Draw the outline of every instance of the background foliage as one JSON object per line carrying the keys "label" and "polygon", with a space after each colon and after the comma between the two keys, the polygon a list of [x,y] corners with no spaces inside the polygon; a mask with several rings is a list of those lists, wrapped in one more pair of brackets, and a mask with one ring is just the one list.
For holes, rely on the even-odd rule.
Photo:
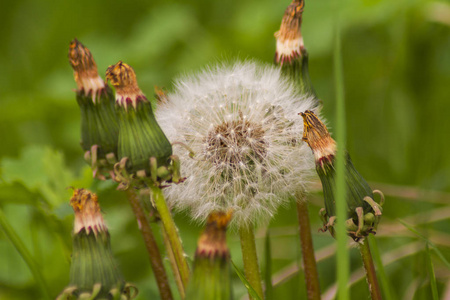
{"label": "background foliage", "polygon": [[[279,27],[283,13],[290,1],[204,1],[62,1],[20,0],[1,2],[0,87],[0,206],[9,222],[39,265],[53,298],[68,284],[71,246],[72,211],[68,204],[71,193],[68,186],[89,188],[97,192],[112,234],[113,249],[127,280],[137,283],[141,292],[140,299],[152,299],[158,295],[141,237],[123,193],[115,191],[113,184],[93,182],[89,168],[84,163],[79,142],[79,112],[72,89],[76,88],[67,57],[68,43],[76,37],[91,49],[101,73],[120,59],[134,67],[142,90],[148,95],[153,94],[153,85],[159,85],[171,90],[172,79],[180,74],[192,72],[217,61],[252,58],[271,63],[275,47],[273,34]],[[410,0],[340,0],[343,7],[342,38],[346,96],[348,149],[358,169],[374,187],[382,189],[388,196],[377,240],[393,299],[430,299],[431,291],[427,271],[426,244],[397,221],[398,217],[413,226],[437,246],[446,259],[450,260],[450,158],[448,154],[450,125],[450,5],[446,1]],[[334,122],[334,94],[332,70],[333,12],[330,0],[306,1],[303,28],[305,43],[310,55],[310,72],[315,89],[324,103],[324,112],[332,129]],[[274,280],[284,280],[274,288],[274,299],[297,299],[305,294],[302,274],[294,271],[300,258],[295,209],[284,207],[270,225]],[[39,299],[43,296],[26,264],[5,234],[0,230],[0,299]],[[318,263],[322,290],[331,296],[335,278],[334,241],[328,234],[313,233],[317,256],[324,258]],[[188,255],[193,256],[200,228],[181,215],[176,217]],[[450,296],[450,271],[431,248],[439,294]],[[319,191],[311,194],[310,213],[314,228],[321,227],[317,213],[323,202]],[[242,268],[237,234],[229,233],[229,239],[233,260]],[[365,279],[352,284],[351,294],[354,299],[368,296]],[[361,265],[357,249],[350,249],[352,271],[358,272]],[[260,262],[264,265],[264,227],[258,231]],[[235,294],[238,298],[246,292],[235,275]]]}

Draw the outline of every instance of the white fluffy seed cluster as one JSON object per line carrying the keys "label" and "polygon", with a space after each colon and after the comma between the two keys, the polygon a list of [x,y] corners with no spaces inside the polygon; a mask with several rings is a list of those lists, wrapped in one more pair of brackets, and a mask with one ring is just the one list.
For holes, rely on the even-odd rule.
{"label": "white fluffy seed cluster", "polygon": [[194,220],[205,221],[210,212],[217,210],[222,211],[233,210],[232,227],[265,222],[276,213],[277,208],[288,201],[290,195],[304,191],[314,165],[314,160],[307,144],[301,141],[303,130],[303,119],[297,114],[306,110],[315,110],[317,104],[315,100],[298,94],[288,80],[281,75],[279,68],[263,66],[253,62],[246,62],[228,66],[223,65],[210,68],[197,75],[187,76],[177,81],[175,92],[167,96],[169,100],[157,109],[156,114],[159,123],[171,142],[183,142],[195,152],[195,157],[190,159],[188,151],[179,146],[174,145],[174,153],[180,157],[182,175],[187,177],[186,182],[164,189],[171,206],[181,210],[188,210]]}

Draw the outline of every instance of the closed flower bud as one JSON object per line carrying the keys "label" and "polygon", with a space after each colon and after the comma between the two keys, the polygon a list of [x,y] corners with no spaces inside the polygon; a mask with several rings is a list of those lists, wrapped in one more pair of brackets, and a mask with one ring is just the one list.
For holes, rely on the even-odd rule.
{"label": "closed flower bud", "polygon": [[58,300],[69,299],[132,299],[136,297],[137,293],[137,289],[133,286],[125,282],[113,256],[110,244],[110,236],[106,225],[102,216],[96,195],[84,189],[76,189],[70,201],[75,213],[75,217],[73,237],[73,247],[72,260],[70,272],[70,285],[59,295]]}
{"label": "closed flower bud", "polygon": [[275,33],[276,43],[276,50],[274,60],[276,64],[281,66],[283,73],[289,76],[300,90],[305,94],[315,96],[315,92],[309,77],[308,62],[308,54],[304,46],[303,39],[301,31],[302,17],[304,9],[304,0],[293,0],[286,10],[282,19],[280,30]]}
{"label": "closed flower bud", "polygon": [[[335,142],[331,137],[326,127],[313,112],[308,110],[299,114],[303,117],[304,123],[303,140],[309,145],[314,154],[316,165],[316,170],[322,183],[325,203],[325,209],[320,211],[324,221],[324,231],[329,230],[334,237],[334,223],[336,219],[335,196],[334,198],[335,184],[335,156],[337,148]],[[376,233],[376,229],[381,215],[381,208],[382,202],[379,204],[374,201],[374,193],[379,193],[383,202],[384,197],[380,191],[372,191],[365,179],[361,176],[355,168],[347,152],[345,163],[345,171],[347,191],[346,195],[347,209],[347,216],[346,225],[348,233],[355,241],[371,233]]]}
{"label": "closed flower bud", "polygon": [[139,88],[134,70],[128,65],[120,61],[116,64],[109,67],[106,73],[106,77],[116,89],[116,101],[118,108],[120,128],[118,151],[118,156],[121,161],[121,169],[132,176],[144,177],[148,176],[156,180],[171,180],[171,165],[172,147],[167,138],[155,119],[151,105],[149,101]]}
{"label": "closed flower bud", "polygon": [[188,285],[186,300],[206,299],[227,300],[232,299],[231,273],[230,264],[230,253],[226,243],[226,229],[231,217],[231,213],[218,212],[214,212],[209,215],[205,229],[199,238],[193,268],[193,275]]}
{"label": "closed flower bud", "polygon": [[113,165],[116,161],[117,153],[118,131],[118,124],[115,110],[114,97],[111,89],[98,74],[97,66],[88,48],[81,44],[78,40],[74,39],[70,44],[69,49],[69,61],[74,71],[74,77],[77,84],[76,98],[81,111],[81,144],[83,149],[86,153],[85,158],[91,164],[95,177],[102,179],[109,175],[113,169]]}

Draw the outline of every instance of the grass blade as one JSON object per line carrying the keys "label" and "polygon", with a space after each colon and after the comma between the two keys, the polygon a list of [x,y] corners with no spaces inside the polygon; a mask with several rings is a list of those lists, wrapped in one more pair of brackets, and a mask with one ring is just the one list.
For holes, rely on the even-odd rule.
{"label": "grass blade", "polygon": [[410,225],[400,219],[398,219],[399,222],[416,235],[425,241],[429,247],[430,247],[435,251],[438,256],[446,266],[449,270],[450,268],[450,264],[445,257],[441,252],[436,245],[429,240]]}
{"label": "grass blade", "polygon": [[46,299],[51,299],[48,287],[37,263],[33,258],[31,254],[28,250],[25,245],[9,223],[6,217],[0,208],[0,226],[3,230],[8,238],[19,253],[22,257],[32,273],[37,283]]}
{"label": "grass blade", "polygon": [[242,272],[239,270],[232,260],[231,261],[231,262],[236,273],[240,279],[241,281],[247,289],[252,298],[256,300],[262,300],[253,288],[249,283]]}
{"label": "grass blade", "polygon": [[392,300],[393,298],[391,293],[391,289],[381,258],[376,240],[374,236],[370,234],[368,238],[369,245],[372,252],[372,256],[377,269],[377,274],[380,280],[382,289],[386,300]]}
{"label": "grass blade", "polygon": [[426,247],[427,264],[429,276],[431,288],[432,292],[433,300],[437,300],[439,299],[437,287],[436,278],[435,276],[433,264],[431,259],[431,255],[428,243],[427,242]]}

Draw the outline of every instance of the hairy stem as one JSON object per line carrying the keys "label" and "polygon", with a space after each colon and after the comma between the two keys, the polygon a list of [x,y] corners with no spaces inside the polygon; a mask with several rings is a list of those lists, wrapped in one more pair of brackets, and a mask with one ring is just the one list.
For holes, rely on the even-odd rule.
{"label": "hairy stem", "polygon": [[153,271],[155,276],[160,293],[162,299],[173,299],[172,293],[170,287],[165,269],[162,260],[161,255],[159,250],[150,225],[146,217],[143,209],[139,201],[137,193],[132,188],[128,188],[126,192],[129,201],[136,218],[148,252],[151,265]]}
{"label": "hairy stem", "polygon": [[153,186],[151,188],[153,200],[162,222],[163,226],[172,249],[184,288],[186,288],[189,280],[189,268],[185,257],[184,252],[177,228],[175,224],[171,214],[167,206],[162,190],[159,187]]}
{"label": "hairy stem", "polygon": [[[243,226],[239,228],[240,237],[242,254],[244,266],[244,270],[245,276],[247,280],[261,299],[264,299],[260,273],[257,256],[255,238],[253,226]],[[252,299],[251,295],[249,299]]]}
{"label": "hairy stem", "polygon": [[378,282],[375,269],[370,250],[369,243],[368,239],[364,239],[362,243],[359,244],[360,251],[362,258],[365,270],[366,270],[366,276],[370,291],[372,300],[382,300],[380,288]]}
{"label": "hairy stem", "polygon": [[302,199],[298,199],[297,204],[297,210],[299,222],[299,230],[301,245],[303,262],[307,293],[307,298],[310,300],[317,300],[321,299],[320,292],[320,287],[313,245],[307,203]]}
{"label": "hairy stem", "polygon": [[181,298],[184,299],[185,297],[185,290],[177,264],[176,259],[173,252],[168,236],[163,226],[161,226],[161,229],[165,246],[166,250],[171,266],[177,287],[180,293]]}

